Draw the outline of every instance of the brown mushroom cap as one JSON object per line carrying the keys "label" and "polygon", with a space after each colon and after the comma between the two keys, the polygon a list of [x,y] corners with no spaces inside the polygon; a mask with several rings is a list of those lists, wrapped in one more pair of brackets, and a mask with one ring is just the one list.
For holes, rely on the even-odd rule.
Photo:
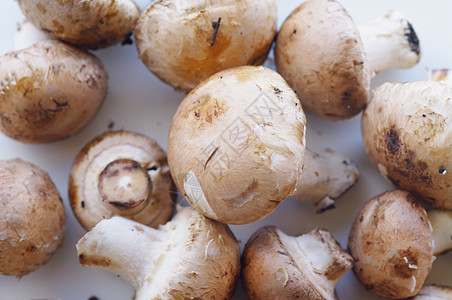
{"label": "brown mushroom cap", "polygon": [[107,74],[100,60],[93,55],[85,51],[57,41],[48,40],[36,43],[27,49],[7,53],[0,57],[0,130],[8,136],[17,140],[28,143],[41,143],[59,140],[75,134],[87,125],[99,110],[107,91]]}
{"label": "brown mushroom cap", "polygon": [[371,99],[362,116],[362,132],[365,148],[372,162],[382,175],[397,188],[407,190],[433,207],[452,210],[452,107],[451,103],[452,93],[452,85],[441,82],[426,81],[424,82],[392,83],[385,83],[373,91]]}
{"label": "brown mushroom cap", "polygon": [[323,118],[336,119],[342,119],[351,117],[359,113],[367,102],[370,85],[370,68],[365,56],[365,51],[357,27],[345,9],[337,1],[319,0],[308,0],[296,9],[284,22],[278,34],[275,50],[276,65],[278,70],[296,92],[305,108]]}
{"label": "brown mushroom cap", "polygon": [[431,269],[434,258],[433,251],[432,229],[425,210],[407,191],[395,190],[380,195],[372,199],[365,204],[355,219],[350,233],[348,245],[351,255],[355,258],[354,273],[364,286],[371,292],[383,297],[398,299],[416,295],[422,287],[425,280]]}
{"label": "brown mushroom cap", "polygon": [[125,131],[107,132],[94,139],[81,150],[75,160],[71,170],[69,181],[69,197],[70,203],[76,217],[82,226],[88,230],[101,220],[116,215],[120,215],[152,227],[156,227],[167,222],[172,214],[176,197],[174,184],[172,181],[167,163],[166,154],[155,141],[143,135]]}
{"label": "brown mushroom cap", "polygon": [[128,34],[132,32],[140,14],[139,9],[132,0],[94,0],[90,1],[78,0],[65,1],[57,0],[18,0],[17,2],[23,13],[36,27],[57,38],[72,44],[87,48],[94,49],[106,47],[120,42],[124,40]]}
{"label": "brown mushroom cap", "polygon": [[44,265],[61,245],[63,241],[66,217],[63,204],[56,188],[46,172],[36,166],[18,159],[0,161],[0,274],[19,276],[25,275]]}
{"label": "brown mushroom cap", "polygon": [[168,160],[172,176],[178,188],[194,208],[210,218],[229,224],[241,224],[250,223],[261,219],[272,212],[286,197],[294,193],[303,166],[305,146],[305,117],[297,96],[278,73],[264,67],[244,66],[222,71],[212,76],[190,92],[180,105],[171,124],[168,140]]}
{"label": "brown mushroom cap", "polygon": [[242,65],[259,65],[264,62],[270,49],[276,33],[276,0],[270,0],[255,1],[249,0],[238,1],[234,0],[207,1],[199,0],[184,1],[180,0],[172,1],[156,1],[145,10],[138,21],[135,33],[136,43],[140,57],[148,68],[161,79],[175,87],[188,91],[207,78],[217,72],[225,69]]}

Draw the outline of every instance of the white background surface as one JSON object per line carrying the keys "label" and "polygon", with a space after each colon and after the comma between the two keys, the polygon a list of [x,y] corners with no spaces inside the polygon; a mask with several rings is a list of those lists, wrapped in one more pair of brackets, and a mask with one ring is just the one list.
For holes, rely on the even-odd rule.
{"label": "white background surface", "polygon": [[[68,176],[73,159],[81,148],[94,137],[106,131],[110,122],[114,122],[114,129],[125,129],[142,133],[157,140],[166,149],[167,134],[172,117],[185,94],[175,92],[170,86],[161,82],[147,70],[139,59],[135,45],[110,47],[96,52],[105,65],[109,75],[109,89],[107,98],[100,112],[91,124],[78,134],[64,141],[41,145],[29,145],[14,141],[0,134],[0,160],[18,157],[38,165],[49,173],[61,194],[66,207],[67,225],[64,245],[46,265],[21,279],[0,275],[0,300],[50,299],[83,300],[95,295],[101,300],[130,299],[133,295],[133,288],[121,279],[101,269],[84,268],[79,265],[74,244],[86,233],[75,219],[68,204],[67,189]],[[325,121],[308,114],[308,144],[311,149],[320,151],[328,147],[352,158],[361,170],[360,182],[337,202],[337,208],[320,215],[315,215],[310,208],[294,200],[285,200],[272,215],[257,223],[232,227],[242,249],[250,235],[260,227],[269,224],[276,225],[288,234],[299,235],[320,226],[330,230],[342,245],[346,246],[351,223],[363,203],[374,196],[391,188],[370,164],[363,146],[360,131],[360,115],[348,121]],[[386,81],[405,81],[424,80],[427,68],[452,68],[452,1],[444,0],[417,1],[409,0],[387,0],[373,1],[341,0],[342,4],[358,23],[377,17],[389,9],[398,9],[409,18],[419,36],[423,55],[419,64],[412,69],[390,71],[379,75],[372,81],[373,88]],[[17,24],[23,17],[15,0],[0,0],[0,54],[13,50],[13,35]],[[378,299],[363,289],[350,270],[338,283],[337,289],[340,299]],[[427,282],[452,285],[452,252],[437,259]],[[279,25],[301,1],[278,0]],[[245,299],[240,284],[233,299]]]}

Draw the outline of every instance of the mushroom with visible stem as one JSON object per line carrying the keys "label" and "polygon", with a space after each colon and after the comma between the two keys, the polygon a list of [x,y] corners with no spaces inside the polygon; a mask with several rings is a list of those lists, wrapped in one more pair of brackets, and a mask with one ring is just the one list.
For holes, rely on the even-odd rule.
{"label": "mushroom with visible stem", "polygon": [[65,230],[65,223],[66,217],[63,203],[55,186],[46,172],[34,165],[19,159],[0,160],[0,274],[16,276],[20,277],[33,271],[45,264],[53,255],[62,244]]}
{"label": "mushroom with visible stem", "polygon": [[208,219],[189,207],[183,208],[178,207],[178,212],[171,221],[157,230],[118,216],[100,222],[83,237],[76,245],[80,262],[84,266],[101,267],[120,276],[132,284],[136,288],[135,300],[162,299],[230,299],[234,290],[240,272],[239,251],[237,242],[227,225]]}
{"label": "mushroom with visible stem", "polygon": [[75,160],[71,170],[69,181],[69,200],[75,216],[83,227],[88,230],[101,220],[116,215],[120,215],[152,227],[156,227],[167,222],[171,217],[176,199],[175,187],[172,181],[167,163],[166,154],[155,141],[143,135],[126,131],[112,131],[100,135],[86,145],[79,153]]}
{"label": "mushroom with visible stem", "polygon": [[398,299],[414,296],[420,291],[432,267],[435,256],[451,249],[452,243],[446,244],[442,241],[450,238],[452,231],[452,214],[445,212],[434,213],[429,216],[425,210],[409,192],[400,190],[395,190],[381,194],[370,200],[364,205],[353,223],[349,238],[348,247],[355,261],[354,272],[361,283],[371,292],[383,297]]}
{"label": "mushroom with visible stem", "polygon": [[329,231],[321,229],[316,229],[307,234],[293,237],[287,235],[275,227],[269,226],[260,229],[251,236],[245,247],[242,257],[242,279],[245,290],[250,299],[314,299],[318,300],[337,299],[335,290],[335,286],[340,277],[347,271],[352,268],[353,260],[351,256],[341,248]]}
{"label": "mushroom with visible stem", "polygon": [[395,11],[388,12],[380,19],[358,26],[353,21],[345,9],[337,1],[319,0],[309,0],[297,8],[284,22],[278,34],[275,49],[275,56],[277,69],[297,93],[302,103],[304,108],[323,118],[334,119],[344,119],[349,118],[359,113],[367,103],[371,76],[376,72],[380,72],[388,68],[403,67],[410,67],[417,63],[420,57],[419,42],[411,24],[399,13]]}
{"label": "mushroom with visible stem", "polygon": [[365,147],[370,159],[382,176],[398,188],[410,191],[417,197],[435,208],[452,210],[452,150],[452,106],[450,100],[452,96],[452,85],[443,82],[425,81],[423,82],[393,83],[385,83],[373,91],[372,96],[362,115],[362,134]]}
{"label": "mushroom with visible stem", "polygon": [[408,299],[412,300],[448,300],[452,299],[452,287],[446,286],[432,285],[428,285],[423,287],[419,293],[414,297]]}

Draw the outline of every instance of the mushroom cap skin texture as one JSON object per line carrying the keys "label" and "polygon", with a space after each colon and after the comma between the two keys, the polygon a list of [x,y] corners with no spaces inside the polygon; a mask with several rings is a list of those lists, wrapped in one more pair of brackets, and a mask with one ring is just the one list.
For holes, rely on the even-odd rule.
{"label": "mushroom cap skin texture", "polygon": [[414,297],[408,299],[412,300],[448,300],[452,299],[452,287],[444,286],[432,285],[428,285],[423,287],[419,293]]}
{"label": "mushroom cap skin texture", "polygon": [[151,71],[162,80],[176,88],[188,91],[207,78],[215,73],[228,68],[244,65],[260,65],[265,61],[276,34],[277,23],[276,0],[265,0],[259,1],[249,0],[239,1],[231,0],[209,1],[195,0],[189,1],[177,0],[167,1],[156,1],[145,10],[138,21],[134,34],[140,57],[147,67]]}
{"label": "mushroom cap skin texture", "polygon": [[335,291],[335,284],[346,271],[352,268],[353,259],[337,243],[328,231],[321,229],[314,230],[307,234],[297,237],[288,236],[278,229],[272,226],[267,226],[257,231],[247,242],[242,258],[242,279],[245,290],[250,299],[303,299],[316,300],[337,299]]}
{"label": "mushroom cap skin texture", "polygon": [[16,276],[20,277],[31,272],[45,264],[62,244],[65,230],[65,223],[66,217],[63,204],[55,186],[46,172],[36,166],[18,159],[0,160],[0,274]]}
{"label": "mushroom cap skin texture", "polygon": [[433,259],[433,246],[432,229],[425,210],[410,193],[400,190],[394,190],[382,194],[372,199],[365,204],[355,219],[349,236],[348,247],[355,261],[353,270],[356,276],[365,287],[369,291],[383,297],[398,299],[410,297],[416,295],[422,287],[427,276],[431,270]]}
{"label": "mushroom cap skin texture", "polygon": [[140,14],[139,9],[132,0],[94,0],[90,1],[80,0],[63,1],[59,0],[17,0],[18,4],[26,18],[38,28],[60,40],[85,48],[94,49],[103,48],[123,41],[133,30]]}
{"label": "mushroom cap skin texture", "polygon": [[[69,199],[73,212],[82,226],[88,230],[103,219],[110,218],[115,215],[121,215],[146,225],[153,227],[166,223],[170,218],[173,212],[176,199],[175,187],[170,174],[165,151],[152,139],[137,133],[125,131],[114,131],[105,133],[97,137],[87,144],[79,153],[75,159],[69,176]],[[112,199],[115,193],[117,197],[121,195],[130,196],[130,199]],[[114,169],[114,165],[118,166],[119,162],[120,168]],[[103,189],[102,184],[107,186]]]}
{"label": "mushroom cap skin texture", "polygon": [[0,129],[5,135],[25,143],[45,143],[63,139],[76,133],[85,127],[94,117],[100,108],[107,91],[107,74],[100,60],[88,52],[54,40],[40,41],[27,49],[6,53],[0,57],[0,125]]}
{"label": "mushroom cap skin texture", "polygon": [[417,197],[433,207],[451,210],[452,206],[452,136],[452,85],[441,82],[425,81],[426,82],[386,83],[375,89],[362,117],[362,134],[365,147],[370,159],[381,175],[398,188],[409,191]]}
{"label": "mushroom cap skin texture", "polygon": [[192,90],[181,103],[174,117],[170,128],[168,140],[168,160],[172,176],[179,190],[193,207],[209,218],[231,224],[246,224],[262,219],[273,211],[285,198],[294,193],[304,163],[305,141],[305,116],[296,95],[279,74],[265,67],[244,66],[226,70],[215,74]]}
{"label": "mushroom cap skin texture", "polygon": [[349,118],[359,113],[367,103],[370,86],[371,71],[365,53],[364,47],[357,27],[348,13],[340,4],[334,1],[322,0],[308,0],[296,9],[284,22],[278,34],[275,49],[275,58],[278,71],[296,92],[302,103],[303,107],[321,117],[331,119],[342,119]]}
{"label": "mushroom cap skin texture", "polygon": [[120,276],[132,284],[136,288],[135,300],[160,299],[231,299],[240,271],[240,256],[237,241],[227,225],[208,219],[190,207],[183,208],[179,207],[178,212],[171,221],[157,230],[118,216],[100,222],[77,243],[77,247],[80,263],[85,266],[101,267]]}

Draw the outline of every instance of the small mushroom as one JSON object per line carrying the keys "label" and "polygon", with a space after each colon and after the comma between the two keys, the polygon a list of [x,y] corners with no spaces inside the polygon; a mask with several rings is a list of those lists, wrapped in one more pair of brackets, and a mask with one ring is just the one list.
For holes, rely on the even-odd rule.
{"label": "small mushroom", "polygon": [[444,286],[432,285],[428,285],[423,287],[419,293],[414,297],[409,299],[414,300],[448,300],[452,299],[452,287]]}
{"label": "small mushroom", "polygon": [[370,159],[381,175],[398,188],[407,190],[433,207],[451,210],[452,206],[452,144],[452,106],[450,100],[452,96],[452,85],[441,82],[429,81],[422,82],[394,83],[386,83],[375,89],[362,117],[362,133],[365,147]]}
{"label": "small mushroom", "polygon": [[[445,251],[444,244],[439,242],[451,237],[451,225],[450,213],[448,222],[438,222],[432,227],[426,211],[408,191],[394,190],[382,194],[368,201],[363,207],[353,223],[349,238],[348,246],[355,261],[354,272],[357,277],[365,287],[369,291],[383,297],[398,299],[414,296],[420,291],[431,269],[435,256]],[[433,216],[433,220],[439,220],[437,216]]]}
{"label": "small mushroom", "polygon": [[19,159],[0,160],[0,274],[16,276],[20,277],[35,270],[48,262],[53,255],[62,244],[64,235],[66,218],[62,201],[56,188],[46,172],[34,165]]}
{"label": "small mushroom", "polygon": [[41,30],[40,30],[27,20],[25,18],[19,25],[18,23],[17,29],[14,35],[14,50],[18,50],[27,48],[33,45],[34,43],[50,39],[53,39],[50,35]]}
{"label": "small mushroom", "polygon": [[321,229],[316,229],[307,234],[296,237],[290,237],[272,225],[259,229],[247,242],[242,258],[242,279],[245,290],[250,299],[337,299],[335,286],[340,277],[352,267],[353,260],[351,256],[344,251],[328,231]]}
{"label": "small mushroom", "polygon": [[56,141],[70,136],[81,130],[94,118],[102,103],[107,91],[107,74],[100,60],[88,52],[54,40],[40,41],[29,48],[4,54],[0,58],[0,129],[5,135],[25,143],[42,143]]}
{"label": "small mushroom", "polygon": [[76,245],[80,263],[85,266],[101,267],[120,276],[132,284],[136,290],[134,299],[138,300],[159,299],[230,299],[234,290],[240,272],[239,251],[237,242],[227,225],[219,223],[204,217],[190,207],[178,208],[178,212],[171,221],[157,230],[118,216],[100,222],[83,237]]}
{"label": "small mushroom", "polygon": [[428,80],[439,81],[443,81],[447,83],[452,84],[452,70],[450,69],[432,69],[434,70],[429,69],[427,74],[427,78]]}
{"label": "small mushroom", "polygon": [[75,45],[86,48],[93,49],[103,48],[123,41],[133,30],[140,14],[139,9],[132,0],[93,0],[89,1],[81,0],[66,1],[56,0],[17,0],[18,4],[26,18],[38,28],[56,38]]}
{"label": "small mushroom", "polygon": [[125,131],[116,131],[102,134],[87,144],[79,153],[75,160],[70,173],[69,182],[69,200],[75,216],[83,227],[88,230],[103,219],[110,218],[115,215],[120,215],[152,227],[156,227],[167,222],[171,216],[176,198],[176,194],[167,163],[166,154],[155,141],[147,137],[136,133]]}
{"label": "small mushroom", "polygon": [[149,70],[161,79],[176,88],[189,91],[202,81],[217,72],[229,68],[244,65],[259,65],[264,62],[270,49],[276,34],[276,0],[253,1],[249,0],[238,1],[234,0],[209,1],[195,0],[189,1],[175,0],[173,1],[154,1],[143,13],[138,22],[134,33],[136,44],[140,57]]}
{"label": "small mushroom", "polygon": [[394,11],[388,12],[381,18],[358,27],[344,8],[337,1],[321,0],[310,0],[305,2],[294,11],[283,24],[278,34],[275,49],[275,56],[277,69],[297,93],[304,107],[321,117],[331,119],[342,119],[349,118],[359,113],[364,107],[367,102],[371,76],[376,72],[395,67],[410,67],[417,63],[420,54],[419,42],[411,24],[399,13]]}

